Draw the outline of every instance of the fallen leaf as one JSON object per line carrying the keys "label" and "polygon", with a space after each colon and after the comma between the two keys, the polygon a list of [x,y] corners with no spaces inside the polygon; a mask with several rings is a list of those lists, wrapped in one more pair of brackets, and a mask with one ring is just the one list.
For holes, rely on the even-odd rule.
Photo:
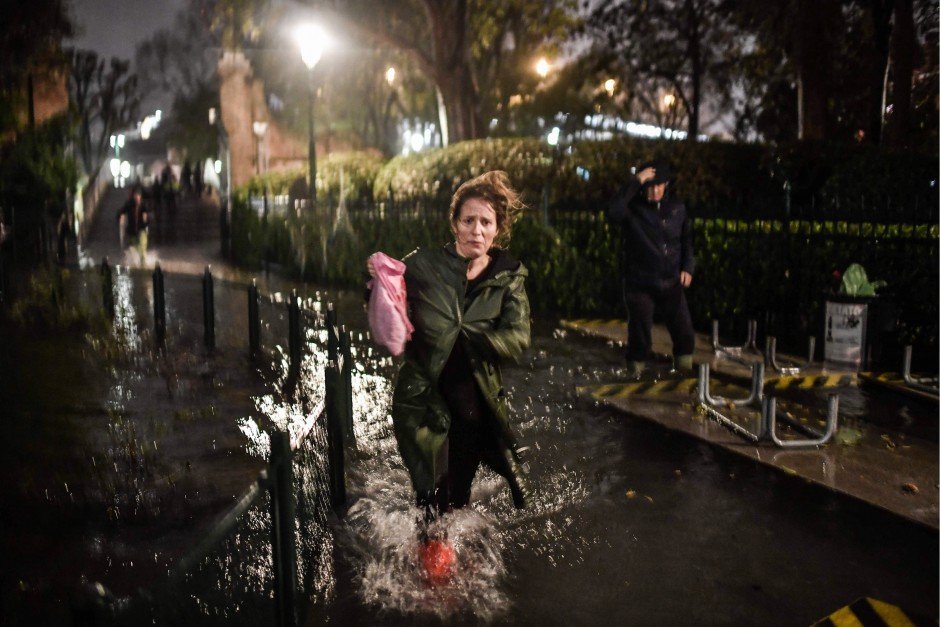
{"label": "fallen leaf", "polygon": [[626,493],[626,498],[631,499],[635,498],[636,494],[637,493],[633,490],[628,490]]}
{"label": "fallen leaf", "polygon": [[902,486],[904,491],[911,494],[919,494],[919,489],[916,484],[911,483],[907,483]]}
{"label": "fallen leaf", "polygon": [[674,470],[675,477],[681,477],[682,475],[682,471],[678,469]]}
{"label": "fallen leaf", "polygon": [[881,434],[881,438],[885,445],[889,450],[894,450],[896,447],[896,445],[892,439],[886,434]]}
{"label": "fallen leaf", "polygon": [[648,496],[644,496],[644,497],[648,502],[653,503],[653,498],[647,495]]}

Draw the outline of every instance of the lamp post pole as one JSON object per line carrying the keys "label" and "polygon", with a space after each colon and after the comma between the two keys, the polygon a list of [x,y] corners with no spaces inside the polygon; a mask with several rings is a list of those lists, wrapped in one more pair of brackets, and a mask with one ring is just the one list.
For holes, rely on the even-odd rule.
{"label": "lamp post pole", "polygon": [[313,66],[309,70],[308,93],[308,158],[309,180],[309,196],[311,208],[315,207],[317,201],[316,182],[316,174],[317,170],[315,136],[314,113],[315,96],[314,75]]}
{"label": "lamp post pole", "polygon": [[316,203],[316,157],[314,111],[315,97],[314,70],[329,42],[329,37],[320,27],[314,24],[303,24],[296,30],[295,36],[300,49],[302,60],[308,71],[308,138],[309,200],[312,208]]}

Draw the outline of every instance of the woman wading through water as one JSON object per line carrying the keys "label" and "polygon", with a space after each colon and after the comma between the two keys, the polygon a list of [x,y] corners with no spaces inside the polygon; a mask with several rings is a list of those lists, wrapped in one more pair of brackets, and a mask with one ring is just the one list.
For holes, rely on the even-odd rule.
{"label": "woman wading through water", "polygon": [[[481,461],[506,479],[516,508],[525,507],[527,493],[518,443],[509,423],[509,414],[499,366],[505,360],[517,361],[530,342],[530,313],[524,283],[528,270],[503,247],[509,241],[512,224],[523,208],[517,193],[512,189],[504,172],[493,170],[462,184],[453,196],[449,210],[450,228],[456,240],[442,247],[415,250],[404,258],[408,313],[415,330],[406,347],[394,394],[392,413],[398,448],[411,476],[418,506],[425,509],[425,523],[452,509],[468,505],[472,482]],[[371,276],[376,276],[370,260],[368,267]]]}

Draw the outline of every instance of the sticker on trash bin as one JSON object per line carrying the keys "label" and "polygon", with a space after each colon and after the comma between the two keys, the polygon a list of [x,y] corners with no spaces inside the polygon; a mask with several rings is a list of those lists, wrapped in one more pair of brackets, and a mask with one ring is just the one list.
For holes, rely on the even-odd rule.
{"label": "sticker on trash bin", "polygon": [[863,303],[848,303],[826,302],[825,360],[830,361],[860,366],[862,362],[862,353],[868,305]]}

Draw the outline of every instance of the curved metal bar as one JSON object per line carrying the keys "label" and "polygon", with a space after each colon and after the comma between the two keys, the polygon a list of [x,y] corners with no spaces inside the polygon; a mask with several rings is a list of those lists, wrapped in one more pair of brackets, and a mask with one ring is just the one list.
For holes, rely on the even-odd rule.
{"label": "curved metal bar", "polygon": [[763,396],[764,374],[764,366],[760,363],[752,364],[751,388],[748,396],[744,398],[734,399],[710,395],[710,369],[707,363],[699,364],[698,391],[698,399],[700,403],[715,406],[748,405],[761,402]]}
{"label": "curved metal bar", "polygon": [[820,438],[797,440],[782,440],[775,434],[776,420],[776,397],[767,396],[762,404],[763,422],[765,433],[776,446],[783,448],[817,447],[827,443],[838,430],[838,418],[839,398],[837,394],[830,394],[828,398],[826,429]]}
{"label": "curved metal bar", "polygon": [[748,347],[751,340],[751,321],[748,321],[748,340],[744,345],[738,346],[724,346],[720,344],[719,337],[719,321],[713,318],[712,325],[712,347],[715,354],[720,352],[734,356],[738,356]]}
{"label": "curved metal bar", "polygon": [[748,322],[748,338],[744,348],[746,348],[759,353],[756,343],[757,343],[757,320],[749,319]]}
{"label": "curved metal bar", "polygon": [[765,367],[771,367],[781,374],[786,375],[795,375],[800,373],[800,367],[794,365],[786,366],[782,366],[776,362],[776,337],[767,335],[765,343]]}
{"label": "curved metal bar", "polygon": [[936,382],[936,379],[930,379],[916,378],[911,375],[912,349],[912,345],[907,345],[904,350],[903,365],[902,374],[905,384],[914,389],[926,392],[935,395],[940,394],[940,389],[935,385],[930,385],[926,384],[927,381]]}

